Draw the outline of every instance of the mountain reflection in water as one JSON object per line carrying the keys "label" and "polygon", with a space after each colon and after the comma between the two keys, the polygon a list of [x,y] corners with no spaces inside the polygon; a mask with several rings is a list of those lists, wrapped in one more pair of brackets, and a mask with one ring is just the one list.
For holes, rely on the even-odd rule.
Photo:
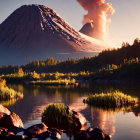
{"label": "mountain reflection in water", "polygon": [[[140,127],[139,123],[140,121],[140,117],[138,117],[140,113],[140,106],[138,106],[128,111],[123,111],[121,110],[117,112],[110,111],[106,111],[98,108],[90,107],[83,103],[83,99],[87,97],[90,93],[112,92],[118,90],[123,92],[123,93],[136,96],[140,98],[140,90],[139,85],[134,86],[134,85],[130,86],[118,85],[120,86],[112,85],[79,85],[78,87],[72,86],[56,86],[58,87],[53,86],[47,87],[34,86],[12,85],[8,85],[8,86],[13,88],[16,90],[23,91],[25,97],[21,100],[19,100],[14,104],[7,107],[12,111],[13,111],[19,115],[23,121],[25,125],[26,128],[28,123],[29,124],[34,124],[38,122],[40,122],[41,116],[43,110],[48,104],[62,102],[70,106],[71,109],[81,112],[85,117],[87,119],[88,125],[89,126],[94,127],[92,128],[98,127],[102,129],[113,137],[113,140],[133,140],[131,139],[137,140],[140,138],[140,134],[136,132],[140,132]],[[132,128],[135,123],[135,131],[132,131]],[[126,123],[125,119],[126,120],[130,121]]]}

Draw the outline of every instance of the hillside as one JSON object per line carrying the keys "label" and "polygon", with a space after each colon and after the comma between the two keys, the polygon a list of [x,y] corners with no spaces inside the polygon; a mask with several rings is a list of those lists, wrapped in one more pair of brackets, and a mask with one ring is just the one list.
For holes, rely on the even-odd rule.
{"label": "hillside", "polygon": [[[126,62],[123,61],[127,60],[127,61],[134,58],[138,58],[140,61],[140,41],[139,39],[135,39],[134,43],[131,45],[130,45],[127,43],[123,43],[123,45],[121,48],[117,49],[102,51],[98,56],[85,58],[79,59],[74,59],[74,58],[66,60],[66,61],[55,60],[52,58],[48,58],[46,61],[40,60],[33,61],[25,65],[21,65],[20,67],[25,71],[27,72],[32,71],[32,72],[35,71],[39,73],[46,72],[57,72],[55,71],[62,72],[73,72],[88,71],[93,72],[97,71],[102,68],[107,66],[113,64],[118,66]],[[14,73],[19,67],[20,66],[11,67],[13,66],[2,66],[0,69],[0,74]]]}
{"label": "hillside", "polygon": [[48,57],[61,58],[61,59],[66,58],[70,56],[76,57],[93,55],[95,52],[99,52],[106,48],[110,47],[103,42],[94,39],[90,39],[90,40],[70,26],[67,22],[55,12],[51,9],[45,6],[41,5],[24,5],[13,12],[0,26],[0,50],[1,48],[0,54],[1,58],[0,61],[0,65],[6,65],[25,64],[33,60],[44,59]]}

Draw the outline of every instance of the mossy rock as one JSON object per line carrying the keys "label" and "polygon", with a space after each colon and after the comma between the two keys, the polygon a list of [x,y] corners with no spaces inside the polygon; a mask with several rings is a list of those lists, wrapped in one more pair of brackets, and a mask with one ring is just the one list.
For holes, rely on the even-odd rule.
{"label": "mossy rock", "polygon": [[86,124],[86,119],[79,113],[69,109],[70,108],[62,103],[56,103],[54,104],[50,104],[47,106],[42,114],[42,122],[46,124],[49,128],[50,127],[66,130],[73,131],[77,131],[83,129]]}

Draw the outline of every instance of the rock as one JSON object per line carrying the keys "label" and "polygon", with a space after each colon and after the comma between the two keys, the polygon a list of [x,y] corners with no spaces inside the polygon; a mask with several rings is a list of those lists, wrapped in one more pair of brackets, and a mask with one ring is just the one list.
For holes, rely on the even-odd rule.
{"label": "rock", "polygon": [[60,130],[55,128],[48,128],[48,132],[52,133],[57,132],[61,135],[64,133]]}
{"label": "rock", "polygon": [[8,109],[0,104],[0,112],[4,113],[8,115],[12,114],[11,113]]}
{"label": "rock", "polygon": [[103,140],[112,140],[111,136],[106,134],[105,135],[105,139]]}
{"label": "rock", "polygon": [[73,126],[75,130],[85,130],[87,127],[87,123],[85,117],[81,114],[77,112],[73,111],[73,121],[74,125]]}
{"label": "rock", "polygon": [[0,133],[1,131],[0,136],[0,140],[2,139],[3,140],[21,140],[25,137],[21,136],[16,136],[15,133],[11,132],[8,132],[8,130],[4,128],[0,128]]}
{"label": "rock", "polygon": [[15,134],[19,133],[24,131],[24,128],[12,127],[14,128],[8,129],[8,132],[13,132]]}
{"label": "rock", "polygon": [[8,115],[2,112],[0,112],[0,123],[1,125],[1,121],[4,116],[4,115]]}
{"label": "rock", "polygon": [[102,130],[98,128],[96,128],[91,131],[86,132],[91,136],[92,139],[103,140],[111,140],[111,137],[108,135]]}
{"label": "rock", "polygon": [[5,139],[12,140],[24,140],[24,136],[20,135],[22,136],[18,135],[10,135]]}
{"label": "rock", "polygon": [[105,134],[105,132],[98,128],[92,129],[94,128],[90,128],[85,131],[80,132],[82,133],[77,134],[74,136],[74,140],[111,140],[111,137],[109,135]]}
{"label": "rock", "polygon": [[[85,117],[81,114],[70,109],[69,107],[62,103],[57,103],[53,104],[49,104],[45,109],[42,115],[42,122],[44,122],[48,127],[60,129],[66,131],[67,134],[72,135],[75,133],[79,132],[81,130],[85,130],[87,127],[87,125]],[[52,117],[53,116],[55,117]]]}
{"label": "rock", "polygon": [[26,135],[30,137],[36,137],[38,135],[47,131],[47,126],[43,123],[39,124],[37,124],[32,126],[28,128],[24,131],[24,135]]}
{"label": "rock", "polygon": [[94,139],[100,140],[104,140],[105,138],[105,134],[101,129],[97,128],[93,129],[93,130],[88,132],[88,133],[90,136],[91,137]]}
{"label": "rock", "polygon": [[82,131],[81,133],[74,136],[74,140],[87,140],[91,138],[87,132],[86,131]]}
{"label": "rock", "polygon": [[93,128],[89,127],[86,131],[86,132],[90,132],[93,131]]}
{"label": "rock", "polygon": [[16,135],[12,132],[7,132],[6,136],[4,136],[8,139],[9,138],[10,140],[10,137],[13,138],[11,137]]}
{"label": "rock", "polygon": [[10,129],[13,128],[17,127],[20,128],[24,128],[23,123],[21,119],[18,115],[13,112],[9,115],[5,114],[3,114],[3,116],[0,120],[0,126],[3,127]]}
{"label": "rock", "polygon": [[44,132],[36,136],[37,138],[41,140],[45,140],[52,135],[51,134],[51,133],[47,131],[45,132]]}
{"label": "rock", "polygon": [[9,129],[2,127],[0,127],[0,133],[3,131],[7,131]]}
{"label": "rock", "polygon": [[6,128],[2,128],[1,126],[0,131],[0,140],[1,138],[5,138],[5,137],[7,133],[7,129]]}
{"label": "rock", "polygon": [[55,133],[52,133],[50,138],[54,140],[61,139],[61,135],[57,132],[53,132]]}

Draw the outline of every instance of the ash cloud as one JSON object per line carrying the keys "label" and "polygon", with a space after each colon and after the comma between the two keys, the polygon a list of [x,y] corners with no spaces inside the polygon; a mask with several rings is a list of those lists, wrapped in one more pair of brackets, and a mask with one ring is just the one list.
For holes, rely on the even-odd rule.
{"label": "ash cloud", "polygon": [[87,13],[85,16],[84,14],[83,25],[87,24],[85,23],[93,22],[94,26],[94,29],[92,37],[102,40],[104,39],[104,36],[107,31],[108,31],[109,25],[111,21],[110,19],[110,15],[112,15],[115,11],[113,7],[112,8],[112,3],[108,2],[106,4],[105,0],[77,0],[77,1],[84,9],[85,11],[86,9]]}

